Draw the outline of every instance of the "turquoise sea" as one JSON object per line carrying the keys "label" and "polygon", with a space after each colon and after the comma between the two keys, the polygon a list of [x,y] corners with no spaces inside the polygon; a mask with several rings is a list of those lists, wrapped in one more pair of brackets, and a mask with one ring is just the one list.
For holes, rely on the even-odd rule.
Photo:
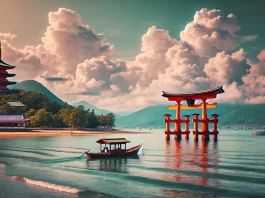
{"label": "turquoise sea", "polygon": [[[173,135],[169,142],[165,141],[164,130],[153,130],[153,134],[121,134],[89,136],[69,136],[22,138],[0,139],[0,197],[74,197],[265,197],[265,136],[251,136],[252,130],[220,130],[218,143],[213,143],[212,138],[208,144],[199,140],[196,144],[191,135],[189,142],[184,139],[179,142],[174,140]],[[90,149],[92,153],[99,151],[99,145],[94,142],[101,138],[113,138],[124,137],[131,141],[128,147],[134,146],[143,143],[143,152],[139,153],[138,157],[127,158],[87,160],[85,156],[77,159],[84,151]]]}

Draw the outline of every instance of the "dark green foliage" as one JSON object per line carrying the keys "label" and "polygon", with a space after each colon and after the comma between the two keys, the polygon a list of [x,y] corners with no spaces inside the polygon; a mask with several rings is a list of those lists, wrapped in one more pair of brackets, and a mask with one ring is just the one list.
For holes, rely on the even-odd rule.
{"label": "dark green foliage", "polygon": [[112,113],[108,113],[106,116],[102,115],[98,116],[98,120],[100,125],[102,126],[111,127],[115,127],[114,122],[115,124],[115,115]]}
{"label": "dark green foliage", "polygon": [[[22,90],[17,93],[11,94],[3,94],[0,99],[0,113],[24,113],[26,117],[30,119],[31,121],[29,125],[33,127],[67,127],[90,128],[95,128],[99,126],[108,127],[114,127],[115,116],[113,114],[109,114],[105,116],[100,116],[100,118],[102,117],[108,121],[104,123],[99,121],[99,116],[96,116],[93,109],[91,112],[89,109],[87,110],[82,106],[74,107],[66,104],[62,105],[59,104],[50,99],[45,95],[40,93],[29,91],[22,91]],[[10,107],[6,102],[10,100],[20,100],[27,107]]]}

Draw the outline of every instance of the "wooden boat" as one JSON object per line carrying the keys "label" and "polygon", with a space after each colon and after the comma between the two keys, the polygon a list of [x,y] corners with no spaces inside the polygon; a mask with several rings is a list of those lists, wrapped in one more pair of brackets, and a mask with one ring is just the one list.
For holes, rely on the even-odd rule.
{"label": "wooden boat", "polygon": [[[131,142],[124,138],[113,138],[111,139],[101,139],[95,142],[100,144],[100,152],[98,153],[90,153],[89,151],[85,152],[88,158],[104,158],[113,157],[130,156],[137,155],[139,151],[142,146],[142,144],[136,146],[128,149],[126,149],[126,144]],[[102,150],[102,144],[105,145]],[[108,147],[109,145],[109,149]]]}
{"label": "wooden boat", "polygon": [[253,136],[265,136],[265,131],[257,131],[251,134]]}

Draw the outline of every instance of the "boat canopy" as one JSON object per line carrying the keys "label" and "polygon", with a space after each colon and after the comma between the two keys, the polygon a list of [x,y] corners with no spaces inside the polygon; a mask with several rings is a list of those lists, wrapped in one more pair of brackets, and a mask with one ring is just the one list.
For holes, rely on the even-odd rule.
{"label": "boat canopy", "polygon": [[103,144],[123,144],[130,143],[130,141],[124,138],[113,138],[109,139],[101,139],[97,141],[96,142],[96,143]]}

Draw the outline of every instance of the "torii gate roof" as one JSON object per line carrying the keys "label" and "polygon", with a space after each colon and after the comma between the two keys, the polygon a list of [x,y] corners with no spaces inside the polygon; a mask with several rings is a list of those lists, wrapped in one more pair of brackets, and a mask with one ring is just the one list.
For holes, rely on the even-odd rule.
{"label": "torii gate roof", "polygon": [[221,86],[214,89],[210,89],[202,91],[190,93],[172,93],[161,91],[163,92],[162,96],[165,97],[167,97],[169,101],[184,101],[186,100],[188,104],[188,106],[190,106],[194,105],[195,100],[211,99],[216,98],[217,94],[224,93],[223,86]]}

